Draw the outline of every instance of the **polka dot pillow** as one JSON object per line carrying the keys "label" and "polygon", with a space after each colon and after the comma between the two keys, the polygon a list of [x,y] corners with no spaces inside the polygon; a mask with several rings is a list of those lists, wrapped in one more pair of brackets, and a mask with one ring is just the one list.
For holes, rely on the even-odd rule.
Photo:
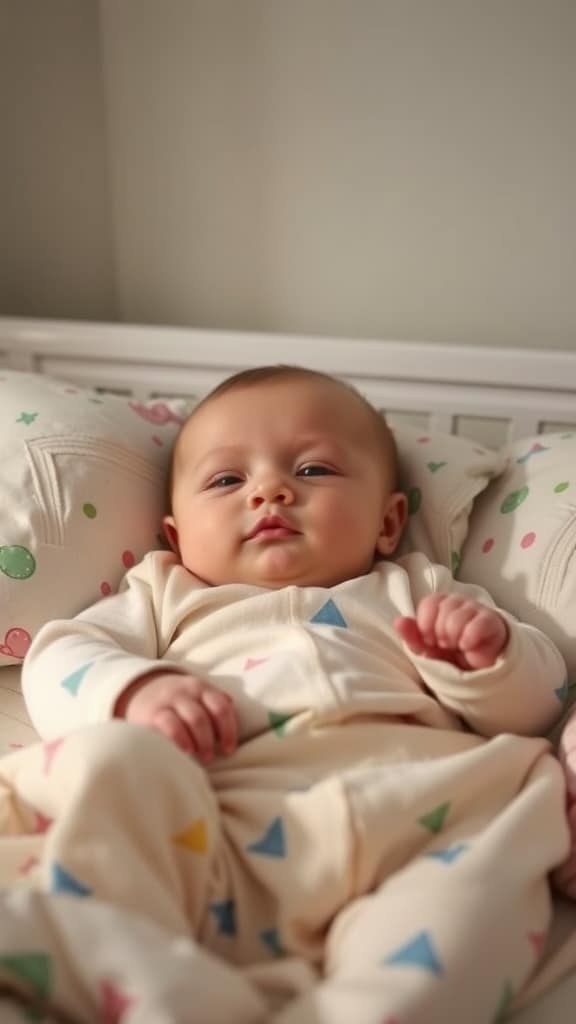
{"label": "polka dot pillow", "polygon": [[47,619],[72,616],[99,597],[116,589],[123,572],[151,548],[157,547],[164,496],[164,479],[171,443],[187,410],[184,403],[140,402],[91,392],[39,375],[0,370],[0,666],[21,662],[36,631]]}
{"label": "polka dot pillow", "polygon": [[576,433],[543,434],[505,448],[508,463],[503,475],[491,484],[475,505],[459,574],[460,578],[478,583],[486,587],[498,603],[523,620],[540,628],[556,642],[568,665],[570,682],[576,685]]}
{"label": "polka dot pillow", "polygon": [[398,550],[398,555],[413,550],[421,551],[434,562],[446,565],[456,572],[460,563],[462,547],[468,532],[469,518],[475,499],[504,468],[505,460],[503,456],[464,438],[439,432],[427,433],[412,427],[404,426],[393,431],[397,446],[400,468],[401,485],[407,494],[409,514],[407,527]]}

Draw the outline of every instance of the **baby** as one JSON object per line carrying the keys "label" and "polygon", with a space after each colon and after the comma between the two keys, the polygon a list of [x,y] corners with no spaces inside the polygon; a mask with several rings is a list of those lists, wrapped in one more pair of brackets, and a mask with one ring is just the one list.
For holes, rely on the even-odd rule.
{"label": "baby", "polygon": [[[458,582],[419,553],[391,560],[406,522],[407,502],[398,485],[394,440],[383,418],[353,388],[323,374],[295,367],[266,367],[229,378],[196,407],[176,442],[170,479],[171,511],[164,524],[172,552],[153,552],[126,575],[119,593],[67,622],[52,622],[40,631],[24,665],[23,684],[31,719],[47,739],[114,717],[145,727],[130,736],[160,733],[171,743],[146,747],[147,762],[165,781],[165,792],[188,803],[212,853],[208,869],[190,868],[178,884],[178,909],[203,945],[233,963],[250,967],[270,957],[308,963],[323,979],[273,1017],[284,1024],[441,1020],[493,1020],[535,969],[528,934],[545,934],[551,914],[547,876],[565,857],[568,845],[560,770],[540,738],[558,716],[566,666],[548,638],[496,608],[485,591]],[[149,871],[140,899],[153,918],[155,874]],[[134,822],[158,811],[143,791],[141,806],[126,811]]]}

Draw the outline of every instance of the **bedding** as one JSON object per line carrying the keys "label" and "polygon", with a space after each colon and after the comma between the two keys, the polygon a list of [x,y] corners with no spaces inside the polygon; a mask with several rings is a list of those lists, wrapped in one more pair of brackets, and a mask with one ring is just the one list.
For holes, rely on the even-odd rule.
{"label": "bedding", "polygon": [[562,653],[567,666],[571,700],[576,692],[576,432],[564,431],[526,438],[502,449],[507,464],[504,472],[486,488],[475,504],[459,573],[460,578],[486,587],[498,603],[521,619],[538,627],[552,638]]}
{"label": "bedding", "polygon": [[[168,446],[190,404],[162,398],[141,402],[95,392],[64,380],[0,369],[0,453],[0,752],[10,752],[35,740],[19,690],[19,665],[32,635],[47,618],[70,615],[116,587],[127,565],[156,543]],[[483,584],[505,608],[551,633],[570,667],[570,683],[575,682],[576,638],[573,613],[576,578],[574,534],[576,520],[575,441],[566,432],[531,437],[491,453],[481,445],[432,430],[402,428],[397,431],[404,482],[410,497],[411,514],[404,546],[422,548],[432,559],[449,565],[464,578]],[[202,987],[238,994],[233,1020],[241,1021],[239,1005],[254,994],[217,960],[182,940],[172,945],[148,923],[119,918],[113,907],[102,907],[87,925],[87,902],[61,896],[54,911],[61,932],[73,936],[79,919],[91,930],[90,946],[114,931],[128,949],[134,929],[142,929],[159,966],[150,979],[151,999],[166,998],[152,992],[154,985],[184,985],[194,964],[203,964],[192,1005],[200,1006]],[[522,1000],[538,999],[513,1016],[522,1024],[571,1024],[576,1003],[576,913],[572,905],[557,899],[554,923],[541,964]],[[12,947],[0,952],[13,966],[3,980],[41,995],[48,968],[33,958],[16,966],[18,936],[29,936],[30,911],[43,914],[48,896],[17,893],[5,895],[3,912],[10,923]],[[96,977],[85,981],[101,1010],[90,1019],[136,1024],[163,1020],[160,1010],[139,1017],[128,996],[115,989],[111,954],[111,981],[98,989]],[[15,1003],[0,1001],[2,1022],[27,1020]],[[229,1005],[224,1000],[208,1020],[231,1020]],[[252,1003],[250,1021],[258,1020],[258,1002]]]}

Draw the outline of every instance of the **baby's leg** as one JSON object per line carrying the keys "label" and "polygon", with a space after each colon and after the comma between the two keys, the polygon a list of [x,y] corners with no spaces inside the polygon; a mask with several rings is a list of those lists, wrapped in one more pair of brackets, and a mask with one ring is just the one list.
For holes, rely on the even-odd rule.
{"label": "baby's leg", "polygon": [[[547,874],[561,859],[566,848],[566,828],[562,812],[563,790],[559,766],[538,742],[502,737],[474,751],[467,760],[483,774],[486,784],[458,809],[460,777],[456,776],[445,794],[454,796],[435,808],[424,823],[432,840],[400,868],[378,877],[378,844],[373,842],[359,862],[358,879],[374,891],[355,900],[338,915],[327,937],[324,980],[313,992],[292,1003],[274,1018],[274,1024],[387,1024],[443,1024],[447,1021],[464,1021],[468,1024],[489,1024],[501,1018],[536,967],[552,913]],[[518,792],[485,815],[494,797],[490,778],[499,768],[507,779],[516,774]],[[377,822],[364,822],[365,835],[372,826],[374,839],[378,833]],[[432,777],[437,766],[428,766]],[[384,823],[392,830],[394,821]]]}
{"label": "baby's leg", "polygon": [[148,730],[121,722],[111,722],[74,732],[62,740],[36,745],[2,760],[0,767],[0,829],[4,838],[0,842],[0,876],[2,884],[78,896],[92,896],[143,915],[174,934],[197,934],[206,910],[206,893],[219,841],[219,818],[217,805],[203,770],[164,738]]}

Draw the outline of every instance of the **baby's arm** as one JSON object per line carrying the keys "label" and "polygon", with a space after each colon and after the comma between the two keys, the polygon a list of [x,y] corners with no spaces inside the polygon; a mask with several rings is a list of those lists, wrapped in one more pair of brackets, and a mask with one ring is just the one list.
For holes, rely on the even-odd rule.
{"label": "baby's arm", "polygon": [[525,735],[544,735],[560,717],[566,694],[566,665],[551,639],[533,627],[519,622],[508,613],[496,607],[489,594],[480,587],[456,581],[445,567],[433,565],[422,555],[410,555],[398,560],[409,579],[412,608],[403,610],[399,630],[407,652],[425,684],[443,706],[456,713],[478,734],[488,736],[509,732]]}
{"label": "baby's arm", "polygon": [[174,564],[174,556],[155,554],[146,558],[126,575],[119,593],[96,604],[73,619],[51,621],[39,631],[25,660],[22,679],[24,696],[32,722],[42,738],[51,739],[88,724],[118,716],[161,730],[184,749],[197,751],[199,756],[209,756],[216,740],[223,751],[235,744],[235,732],[230,720],[229,700],[208,684],[190,675],[190,667],[163,659],[165,642],[160,640],[160,623],[163,617],[166,590]]}

